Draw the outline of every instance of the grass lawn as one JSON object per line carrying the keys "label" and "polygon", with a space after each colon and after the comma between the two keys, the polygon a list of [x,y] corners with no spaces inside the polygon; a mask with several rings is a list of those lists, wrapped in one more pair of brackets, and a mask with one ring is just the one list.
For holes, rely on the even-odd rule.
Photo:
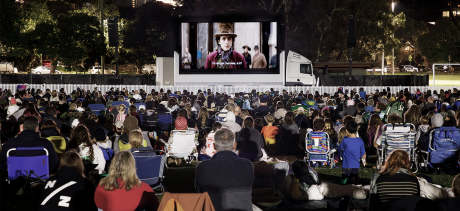
{"label": "grass lawn", "polygon": [[[436,72],[435,75],[435,86],[460,86],[460,73],[457,72],[451,73]],[[428,73],[429,72],[425,72],[425,74],[429,74],[430,86],[432,86],[433,80],[433,76],[432,72]],[[395,75],[410,75],[410,73],[407,73],[395,72]]]}

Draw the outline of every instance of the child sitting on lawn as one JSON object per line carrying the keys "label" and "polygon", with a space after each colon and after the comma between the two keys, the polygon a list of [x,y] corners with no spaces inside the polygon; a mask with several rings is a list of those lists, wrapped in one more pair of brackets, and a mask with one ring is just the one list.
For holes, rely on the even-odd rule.
{"label": "child sitting on lawn", "polygon": [[357,137],[356,133],[358,128],[358,124],[353,121],[346,124],[346,136],[340,145],[339,150],[339,155],[343,158],[342,169],[342,184],[350,183],[355,184],[359,181],[358,173],[360,165],[360,158],[363,158],[363,162],[366,157],[364,143],[362,139]]}
{"label": "child sitting on lawn", "polygon": [[262,136],[263,135],[265,142],[265,146],[272,146],[276,145],[276,135],[279,134],[279,128],[275,126],[273,126],[273,124],[275,120],[274,115],[270,114],[266,116],[265,119],[268,125],[263,127],[261,131]]}

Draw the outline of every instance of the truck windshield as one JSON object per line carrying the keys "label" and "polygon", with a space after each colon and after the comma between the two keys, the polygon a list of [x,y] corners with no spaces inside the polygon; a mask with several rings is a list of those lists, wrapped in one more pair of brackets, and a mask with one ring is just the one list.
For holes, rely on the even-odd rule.
{"label": "truck windshield", "polygon": [[312,74],[311,65],[309,64],[300,64],[300,73],[305,74]]}

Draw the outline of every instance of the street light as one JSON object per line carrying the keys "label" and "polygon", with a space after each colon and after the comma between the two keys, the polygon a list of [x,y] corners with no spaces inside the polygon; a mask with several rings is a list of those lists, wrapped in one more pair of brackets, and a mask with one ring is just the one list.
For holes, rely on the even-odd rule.
{"label": "street light", "polygon": [[[394,75],[394,69],[395,71],[394,66],[394,45],[392,48],[392,64],[391,75]],[[394,12],[394,8],[396,3],[394,2],[393,1],[391,5],[392,9],[392,15]],[[392,38],[394,38],[394,29],[392,33]],[[393,16],[392,23],[394,27],[394,18]]]}

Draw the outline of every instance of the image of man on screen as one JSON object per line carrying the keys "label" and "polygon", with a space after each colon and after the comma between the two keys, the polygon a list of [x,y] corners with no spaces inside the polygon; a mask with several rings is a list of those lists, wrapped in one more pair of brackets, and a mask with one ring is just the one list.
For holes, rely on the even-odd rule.
{"label": "image of man on screen", "polygon": [[183,57],[182,58],[183,69],[189,69],[191,68],[191,64],[192,58],[188,47],[185,47],[185,52]]}
{"label": "image of man on screen", "polygon": [[254,48],[255,54],[253,58],[253,69],[267,68],[267,62],[264,54],[259,51],[259,48],[257,44]]}
{"label": "image of man on screen", "polygon": [[237,52],[233,49],[235,39],[237,35],[233,33],[232,23],[218,23],[218,32],[214,36],[218,45],[218,49],[214,52],[207,56],[206,60],[205,69],[248,69],[243,55]]}

